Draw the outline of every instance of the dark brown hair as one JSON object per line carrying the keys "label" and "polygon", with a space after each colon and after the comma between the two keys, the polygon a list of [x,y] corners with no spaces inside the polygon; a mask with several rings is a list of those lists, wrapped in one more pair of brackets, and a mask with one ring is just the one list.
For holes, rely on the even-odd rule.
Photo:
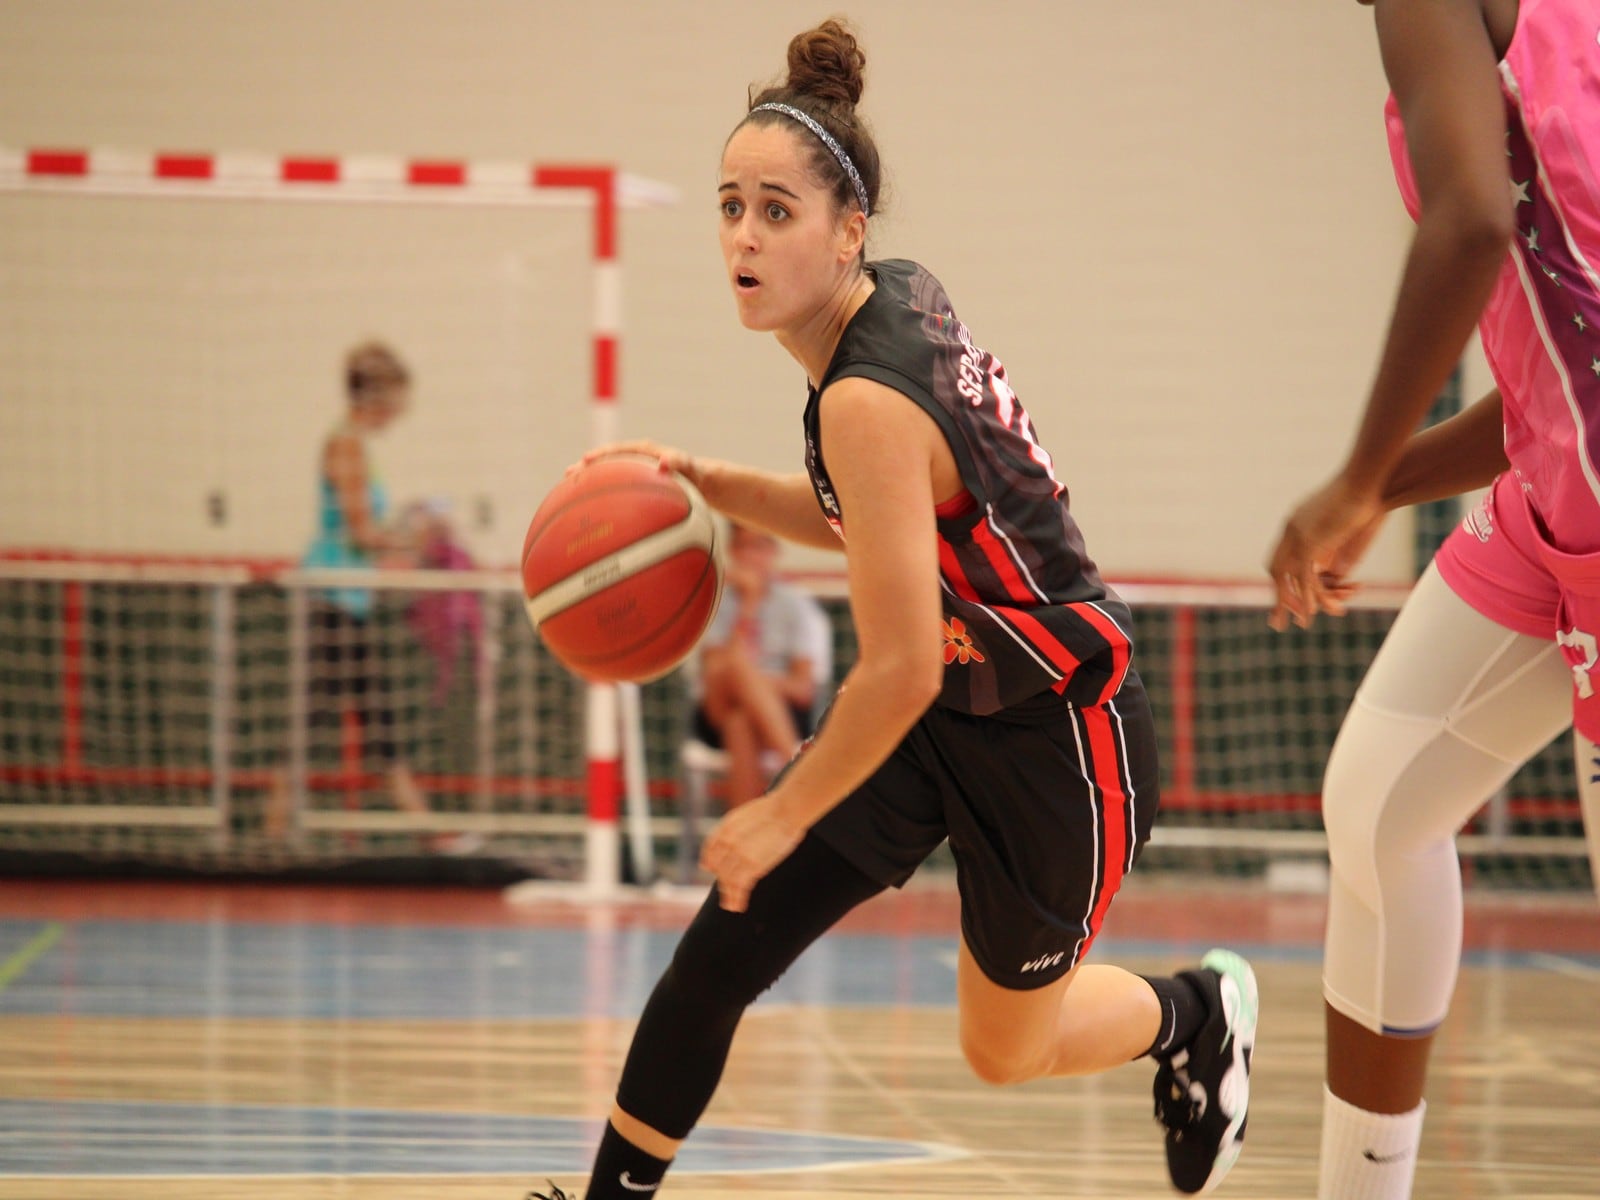
{"label": "dark brown hair", "polygon": [[376,340],[369,340],[354,347],[348,352],[345,360],[346,388],[351,401],[358,403],[389,395],[393,390],[410,386],[410,373],[405,364],[393,350],[385,344]]}
{"label": "dark brown hair", "polygon": [[[864,89],[865,55],[851,30],[839,19],[829,19],[791,39],[787,51],[787,78],[784,84],[749,90],[748,109],[769,103],[789,104],[811,116],[838,142],[853,163],[865,188],[870,214],[880,209],[881,167],[874,138],[855,110]],[[750,113],[741,124],[769,125],[783,123],[796,128],[809,148],[809,166],[815,179],[831,191],[836,207],[843,212],[858,202],[853,184],[828,147],[791,117],[769,110]]]}

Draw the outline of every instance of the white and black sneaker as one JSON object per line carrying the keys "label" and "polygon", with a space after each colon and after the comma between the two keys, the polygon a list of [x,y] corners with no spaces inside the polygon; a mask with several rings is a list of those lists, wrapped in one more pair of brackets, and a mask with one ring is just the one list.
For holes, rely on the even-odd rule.
{"label": "white and black sneaker", "polygon": [[1181,972],[1205,997],[1209,1018],[1188,1044],[1159,1062],[1154,1085],[1155,1115],[1165,1128],[1166,1155],[1170,1176],[1177,1190],[1186,1194],[1206,1193],[1219,1184],[1239,1157],[1246,1129],[1249,1092],[1249,1075],[1259,1013],[1258,991],[1254,973],[1246,960],[1229,950],[1213,949],[1203,956],[1199,970]]}

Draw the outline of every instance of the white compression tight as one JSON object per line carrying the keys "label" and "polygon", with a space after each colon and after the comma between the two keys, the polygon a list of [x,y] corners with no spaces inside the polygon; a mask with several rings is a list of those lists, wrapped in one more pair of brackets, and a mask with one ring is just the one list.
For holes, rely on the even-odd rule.
{"label": "white compression tight", "polygon": [[1376,1033],[1424,1035],[1443,1021],[1454,989],[1462,944],[1462,895],[1454,835],[1524,762],[1559,734],[1571,721],[1573,677],[1554,641],[1517,634],[1481,615],[1455,595],[1430,565],[1409,598],[1363,682],[1341,728],[1325,774],[1323,804],[1332,868],[1324,969],[1324,995],[1330,1006]]}

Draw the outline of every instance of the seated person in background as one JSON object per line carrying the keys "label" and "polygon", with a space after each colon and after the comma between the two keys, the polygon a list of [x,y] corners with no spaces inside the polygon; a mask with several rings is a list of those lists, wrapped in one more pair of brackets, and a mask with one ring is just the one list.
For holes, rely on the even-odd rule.
{"label": "seated person in background", "polygon": [[762,793],[767,782],[761,761],[764,752],[776,752],[786,761],[814,730],[814,712],[819,690],[832,676],[831,634],[825,613],[813,597],[774,578],[779,548],[777,539],[759,530],[733,524],[722,600],[702,641],[693,734],[707,744],[728,753],[727,798],[730,809]]}

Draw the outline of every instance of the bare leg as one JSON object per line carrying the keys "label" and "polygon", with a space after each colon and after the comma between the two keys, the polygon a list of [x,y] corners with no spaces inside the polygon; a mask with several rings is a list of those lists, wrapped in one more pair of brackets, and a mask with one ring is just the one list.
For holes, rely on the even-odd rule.
{"label": "bare leg", "polygon": [[423,816],[431,812],[428,803],[411,769],[403,763],[395,765],[388,770],[387,777],[390,794],[395,805],[399,810]]}
{"label": "bare leg", "polygon": [[788,706],[783,699],[774,680],[763,672],[743,649],[732,651],[729,657],[729,685],[734,693],[739,707],[749,713],[763,746],[788,756],[793,754],[800,741]]}
{"label": "bare leg", "polygon": [[708,719],[718,728],[730,758],[728,781],[728,804],[732,808],[763,792],[767,780],[761,766],[762,751],[770,749],[790,758],[798,747],[799,737],[792,716],[774,681],[765,675],[741,647],[727,645],[706,657],[702,705]]}
{"label": "bare leg", "polygon": [[684,1140],[669,1138],[627,1113],[618,1105],[613,1105],[610,1117],[611,1124],[626,1140],[653,1157],[668,1160],[673,1159]]}
{"label": "bare leg", "polygon": [[1376,1034],[1330,1006],[1325,1006],[1327,1037],[1326,1049],[1327,1085],[1334,1095],[1365,1111],[1391,1115],[1412,1112],[1422,1101],[1433,1035],[1405,1038]]}
{"label": "bare leg", "polygon": [[[427,799],[410,767],[403,762],[390,768],[387,777],[390,794],[396,808],[420,817],[430,815],[432,811]],[[467,853],[481,846],[481,838],[472,834],[448,833],[428,833],[425,840],[432,851],[444,853]]]}
{"label": "bare leg", "polygon": [[289,835],[293,802],[293,798],[289,786],[287,772],[276,768],[271,773],[264,800],[263,821],[263,833],[271,839],[282,840]]}
{"label": "bare leg", "polygon": [[752,720],[744,709],[736,709],[730,714],[722,728],[723,744],[729,758],[726,784],[728,808],[734,808],[761,794],[765,782],[761,768],[761,746]]}
{"label": "bare leg", "polygon": [[982,973],[963,938],[958,958],[958,1000],[962,1051],[977,1075],[986,1082],[1005,1085],[1042,1077],[1091,1074],[1122,1065],[1144,1053],[1155,1040],[1161,1025],[1161,1006],[1151,986],[1137,975],[1107,964],[1081,965],[1062,979],[1037,990],[1019,991],[1001,987]]}

